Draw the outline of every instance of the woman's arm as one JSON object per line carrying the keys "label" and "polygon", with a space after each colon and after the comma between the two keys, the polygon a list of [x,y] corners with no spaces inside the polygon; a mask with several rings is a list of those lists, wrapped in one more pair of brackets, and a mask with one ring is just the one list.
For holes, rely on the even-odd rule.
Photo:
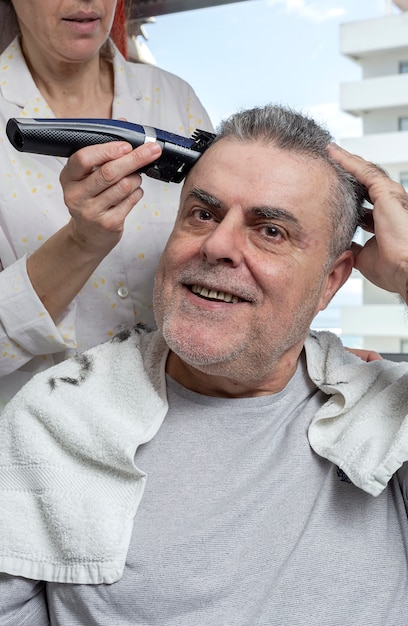
{"label": "woman's arm", "polygon": [[86,147],[74,154],[69,160],[62,172],[60,180],[64,191],[64,198],[71,216],[70,222],[56,233],[27,259],[27,272],[34,289],[46,309],[55,322],[59,317],[71,302],[106,255],[114,248],[121,238],[126,217],[138,201],[142,198],[141,177],[136,171],[156,159],[160,154],[160,147],[155,143],[147,143],[132,151],[130,144],[118,142]]}

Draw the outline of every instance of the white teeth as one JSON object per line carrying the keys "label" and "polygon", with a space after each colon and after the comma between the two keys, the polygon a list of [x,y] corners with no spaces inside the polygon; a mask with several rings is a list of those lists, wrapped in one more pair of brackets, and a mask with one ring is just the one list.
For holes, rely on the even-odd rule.
{"label": "white teeth", "polygon": [[192,285],[192,292],[203,297],[235,304],[242,300],[238,297],[226,292],[220,291],[210,290],[205,287],[200,286],[196,285]]}

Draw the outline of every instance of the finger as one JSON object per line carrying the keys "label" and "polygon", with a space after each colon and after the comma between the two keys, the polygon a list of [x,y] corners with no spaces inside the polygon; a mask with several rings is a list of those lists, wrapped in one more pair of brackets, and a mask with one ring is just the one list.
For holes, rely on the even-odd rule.
{"label": "finger", "polygon": [[351,247],[354,258],[354,268],[358,270],[371,281],[370,274],[376,269],[378,261],[378,243],[377,238],[373,235],[363,246],[353,242]]}
{"label": "finger", "polygon": [[403,187],[391,179],[385,171],[379,166],[345,150],[336,144],[333,143],[326,147],[328,154],[334,159],[347,171],[354,175],[357,180],[366,187],[369,201],[374,205],[379,198],[387,196],[390,200],[397,201],[408,211],[408,197]]}
{"label": "finger", "polygon": [[381,356],[378,352],[372,351],[367,351],[365,360],[368,362],[379,360],[383,360]]}
{"label": "finger", "polygon": [[136,204],[140,201],[143,196],[143,189],[140,187],[119,201],[106,208],[106,209],[100,216],[100,223],[106,231],[115,232],[122,232],[124,226],[124,222],[127,216]]}
{"label": "finger", "polygon": [[327,151],[331,157],[335,159],[343,168],[352,174],[362,183],[369,187],[373,180],[378,178],[390,180],[389,176],[383,168],[371,162],[366,160],[362,157],[351,153],[334,143],[332,143],[327,146]]}
{"label": "finger", "polygon": [[363,246],[353,241],[351,245],[351,249],[355,258],[357,257],[360,252],[363,248]]}
{"label": "finger", "polygon": [[369,350],[353,348],[353,349],[346,347],[345,346],[345,350],[353,354],[358,357],[362,360],[366,362],[369,362],[377,360],[382,360],[382,359],[381,355],[377,352]]}
{"label": "finger", "polygon": [[120,181],[140,170],[157,159],[161,152],[159,145],[155,143],[147,143],[135,149],[128,154],[117,159],[105,163],[95,170],[95,172],[88,178],[89,186],[89,190],[93,195],[97,195],[113,185],[120,183]]}
{"label": "finger", "polygon": [[356,243],[357,242],[352,242],[351,246],[351,250],[353,254],[354,260],[353,264],[354,268],[360,271],[361,271],[360,267],[359,260],[360,253],[364,250],[364,246],[361,245]]}
{"label": "finger", "polygon": [[88,175],[98,167],[107,162],[118,158],[132,151],[132,146],[126,142],[113,141],[111,142],[84,147],[73,154],[68,160],[62,171],[61,177],[65,180],[68,179],[74,181],[81,180]]}
{"label": "finger", "polygon": [[82,180],[88,177],[95,171],[105,168],[101,179],[102,187],[103,185],[103,178],[106,177],[107,186],[123,177],[142,168],[158,158],[161,153],[161,149],[158,143],[150,142],[142,145],[135,149],[128,143],[115,141],[102,144],[88,146],[78,151],[71,156],[61,173],[60,179],[62,184]]}
{"label": "finger", "polygon": [[[134,173],[122,178],[118,181],[107,186],[105,185],[105,178],[102,186],[99,180],[94,180],[99,178],[100,174],[98,169],[92,176],[92,180],[86,180],[73,183],[64,188],[64,198],[67,205],[72,216],[80,215],[82,219],[93,220],[99,216],[100,217],[109,210],[114,207],[118,209],[119,205],[128,199],[129,197],[137,195],[137,200],[133,202],[132,206],[140,199],[142,194],[141,187],[142,179],[140,174]],[[117,213],[119,219],[119,209]]]}
{"label": "finger", "polygon": [[121,179],[117,182],[109,186],[92,199],[92,204],[96,199],[99,207],[103,210],[108,210],[112,208],[117,208],[119,204],[125,201],[136,194],[141,197],[143,193],[141,186],[142,182],[141,174],[135,173]]}

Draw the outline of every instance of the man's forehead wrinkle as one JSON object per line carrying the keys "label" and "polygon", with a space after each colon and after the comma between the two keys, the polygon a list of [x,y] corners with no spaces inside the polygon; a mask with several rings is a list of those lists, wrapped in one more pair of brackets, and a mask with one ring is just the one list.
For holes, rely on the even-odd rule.
{"label": "man's forehead wrinkle", "polygon": [[188,194],[190,197],[194,197],[198,199],[208,205],[216,208],[220,208],[222,206],[221,202],[217,198],[201,189],[195,186]]}

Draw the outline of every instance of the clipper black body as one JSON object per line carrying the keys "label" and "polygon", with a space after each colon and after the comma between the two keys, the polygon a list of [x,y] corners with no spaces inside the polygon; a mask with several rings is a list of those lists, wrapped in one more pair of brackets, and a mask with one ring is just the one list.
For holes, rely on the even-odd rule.
{"label": "clipper black body", "polygon": [[6,127],[6,134],[13,146],[19,151],[53,156],[68,157],[81,148],[86,146],[114,141],[127,141],[135,148],[147,142],[158,142],[162,149],[162,154],[157,160],[139,171],[148,176],[166,182],[181,182],[196,161],[213,141],[215,134],[198,129],[188,138],[149,126],[114,120],[70,118],[40,118],[36,119],[22,118],[10,118]]}

